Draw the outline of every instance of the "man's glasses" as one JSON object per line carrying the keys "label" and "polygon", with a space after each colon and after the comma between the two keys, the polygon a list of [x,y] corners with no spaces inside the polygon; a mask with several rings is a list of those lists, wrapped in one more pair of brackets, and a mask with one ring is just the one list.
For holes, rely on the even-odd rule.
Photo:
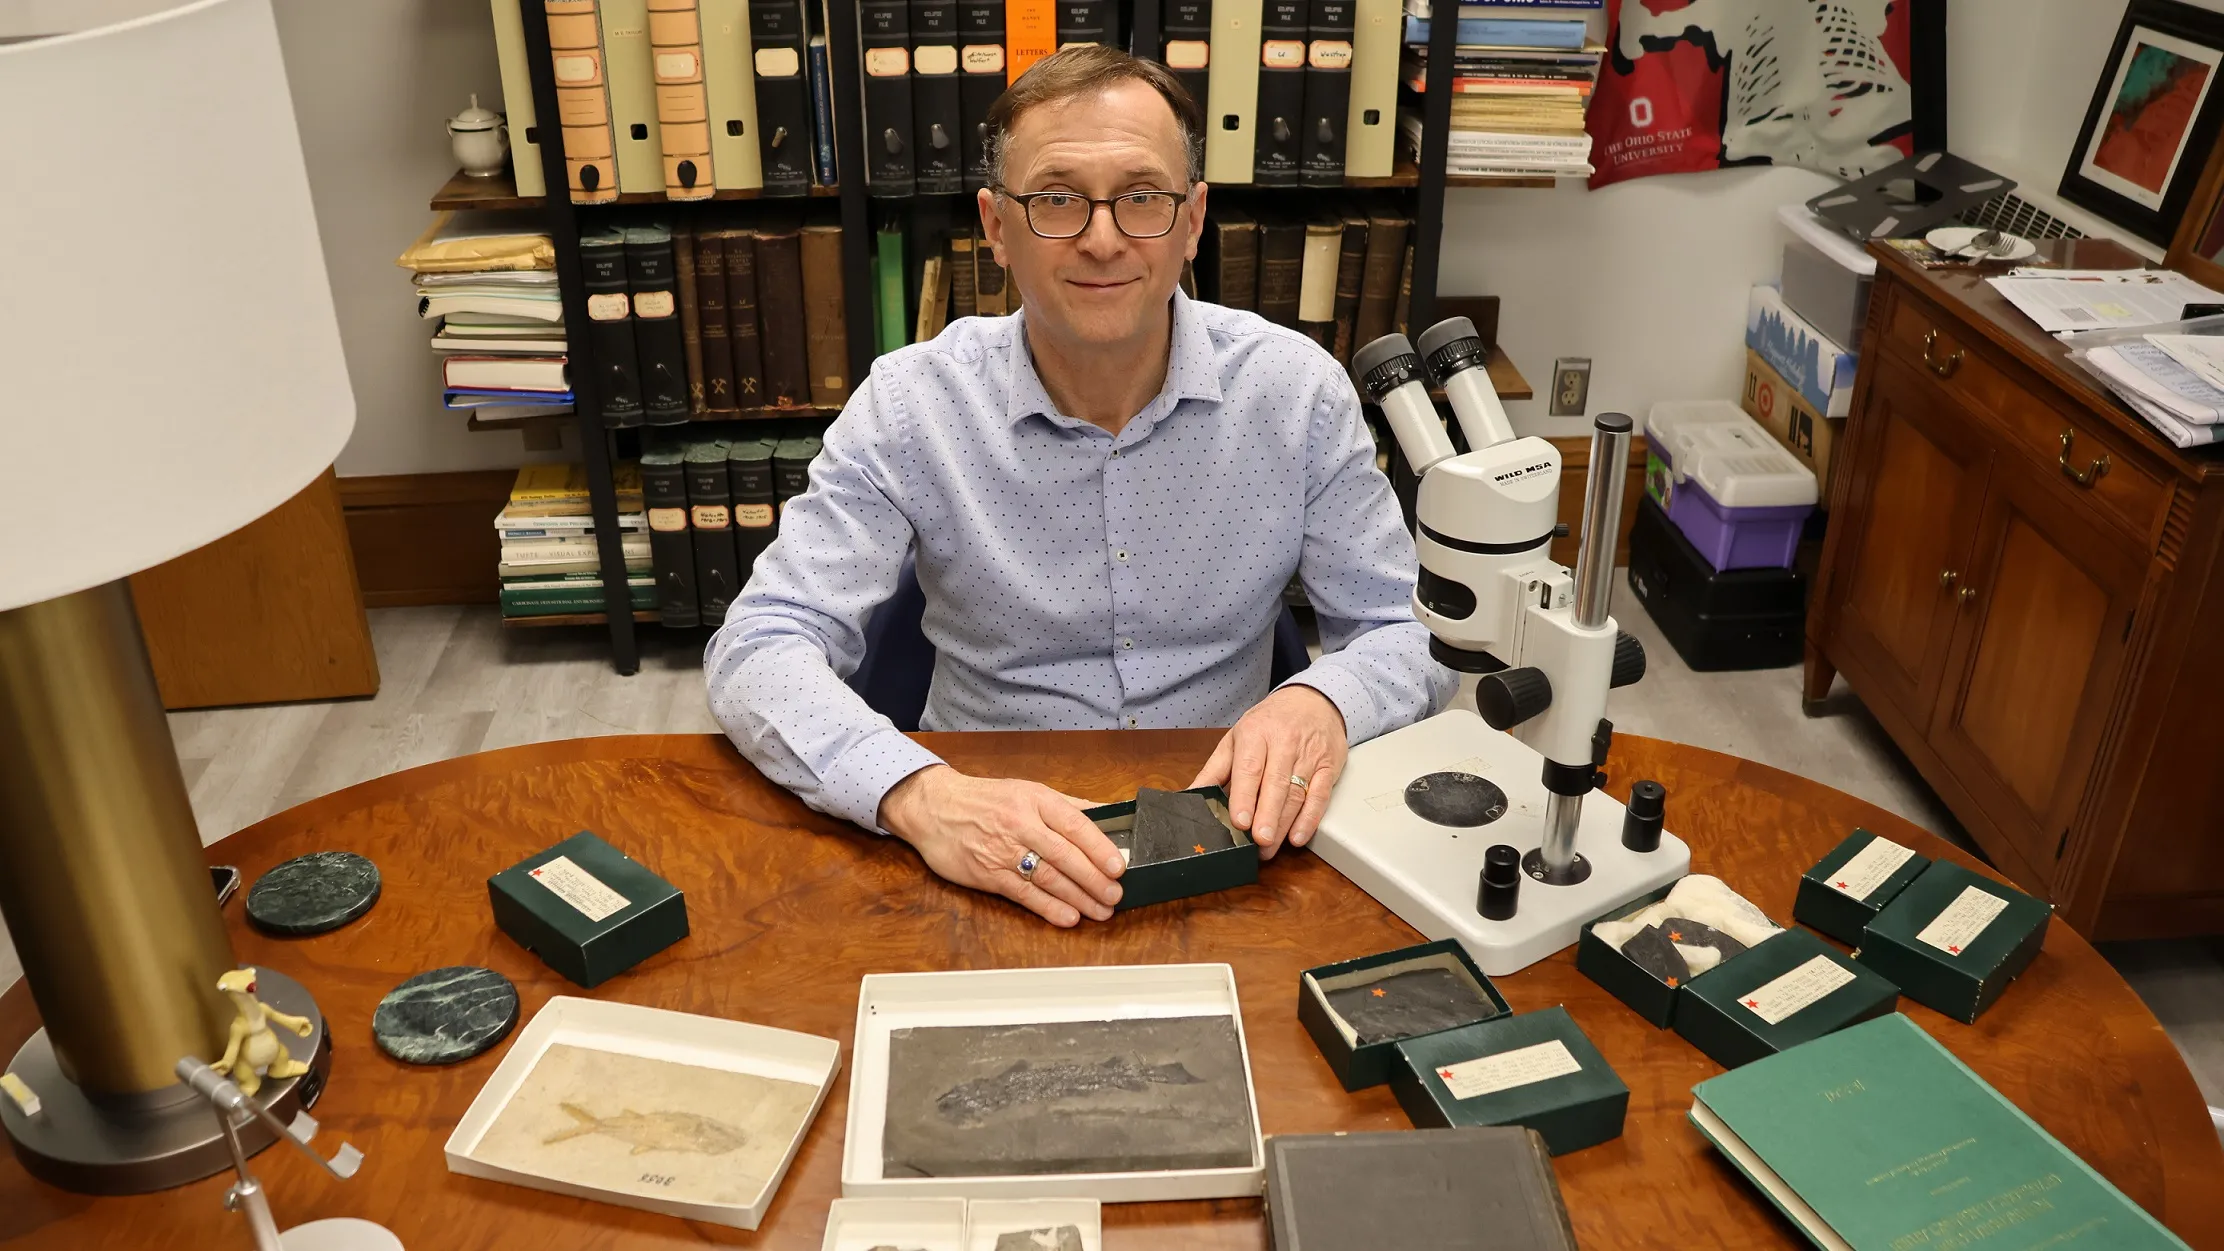
{"label": "man's glasses", "polygon": [[998,192],[1021,205],[1031,231],[1046,239],[1069,239],[1085,234],[1099,205],[1109,208],[1116,228],[1129,238],[1146,239],[1162,237],[1171,232],[1186,196],[1164,191],[1138,191],[1107,199],[1094,199],[1070,192],[1050,191],[1016,194],[997,187]]}

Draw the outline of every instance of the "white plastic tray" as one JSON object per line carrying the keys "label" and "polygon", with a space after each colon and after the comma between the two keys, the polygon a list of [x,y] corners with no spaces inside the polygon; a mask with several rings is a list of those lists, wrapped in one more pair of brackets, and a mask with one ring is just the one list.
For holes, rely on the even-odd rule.
{"label": "white plastic tray", "polygon": [[1076,1226],[1080,1233],[1083,1251],[1102,1251],[1101,1204],[1092,1198],[1052,1198],[1028,1200],[976,1200],[969,1205],[966,1251],[996,1251],[998,1239],[1003,1234],[1064,1225]]}
{"label": "white plastic tray", "polygon": [[[832,1039],[718,1018],[568,996],[552,997],[520,1034],[445,1143],[446,1161],[451,1172],[744,1229],[756,1229],[818,1112],[840,1066],[840,1044]],[[556,1043],[807,1084],[816,1090],[810,1109],[788,1143],[780,1163],[749,1204],[736,1206],[660,1199],[564,1181],[476,1160],[472,1153],[547,1050]]]}
{"label": "white plastic tray", "polygon": [[966,1251],[967,1203],[963,1198],[871,1198],[863,1199],[837,1199],[831,1205],[821,1251],[872,1251],[876,1247],[895,1246],[922,1251]]}
{"label": "white plastic tray", "polygon": [[[1264,1154],[1252,1075],[1232,968],[1226,963],[1078,968],[990,970],[868,975],[861,982],[843,1159],[842,1190],[845,1196],[957,1195],[976,1198],[1045,1198],[1083,1196],[1109,1203],[1257,1196],[1264,1190]],[[890,1033],[899,1028],[1139,1019],[1223,1014],[1232,1020],[1241,1054],[1252,1127],[1252,1162],[1246,1167],[1118,1173],[1071,1173],[960,1178],[886,1178],[882,1173]]]}

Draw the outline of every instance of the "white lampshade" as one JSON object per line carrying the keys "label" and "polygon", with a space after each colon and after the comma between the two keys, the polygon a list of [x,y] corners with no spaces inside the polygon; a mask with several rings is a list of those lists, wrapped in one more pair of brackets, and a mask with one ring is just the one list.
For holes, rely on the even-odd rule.
{"label": "white lampshade", "polygon": [[287,501],[333,462],[354,424],[353,404],[270,0],[205,0],[100,28],[0,45],[0,491],[0,611],[120,579],[229,534]]}

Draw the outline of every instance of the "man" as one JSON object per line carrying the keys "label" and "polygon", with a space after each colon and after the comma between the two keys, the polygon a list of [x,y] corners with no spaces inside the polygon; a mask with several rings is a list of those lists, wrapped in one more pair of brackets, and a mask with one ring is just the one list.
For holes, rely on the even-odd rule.
{"label": "man", "polygon": [[[1044,58],[991,109],[992,187],[977,196],[983,236],[1023,295],[1021,314],[959,320],[935,340],[883,356],[828,433],[806,494],[787,503],[780,532],[706,652],[711,709],[746,757],[813,807],[904,839],[945,879],[1004,895],[1059,925],[1110,917],[1123,861],[1075,800],[1034,782],[961,775],[869,709],[840,679],[861,663],[867,617],[896,590],[907,553],[914,554],[937,664],[922,725],[951,730],[1233,726],[1191,785],[1225,784],[1232,816],[1271,856],[1284,839],[1301,846],[1316,828],[1349,745],[1424,716],[1448,700],[1456,682],[1427,655],[1427,636],[1409,612],[1418,563],[1345,372],[1309,339],[1250,315],[1188,300],[1176,290],[1185,259],[1194,257],[1205,217],[1199,108],[1164,67],[1089,45]],[[1292,572],[1302,576],[1330,654],[1269,695],[1270,635]]]}

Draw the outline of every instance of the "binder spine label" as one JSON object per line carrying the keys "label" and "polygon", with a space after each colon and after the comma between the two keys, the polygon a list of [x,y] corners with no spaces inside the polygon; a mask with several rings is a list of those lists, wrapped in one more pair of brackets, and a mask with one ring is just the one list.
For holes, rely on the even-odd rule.
{"label": "binder spine label", "polygon": [[590,319],[598,321],[622,321],[630,315],[630,295],[623,291],[592,294],[587,297],[587,308]]}

